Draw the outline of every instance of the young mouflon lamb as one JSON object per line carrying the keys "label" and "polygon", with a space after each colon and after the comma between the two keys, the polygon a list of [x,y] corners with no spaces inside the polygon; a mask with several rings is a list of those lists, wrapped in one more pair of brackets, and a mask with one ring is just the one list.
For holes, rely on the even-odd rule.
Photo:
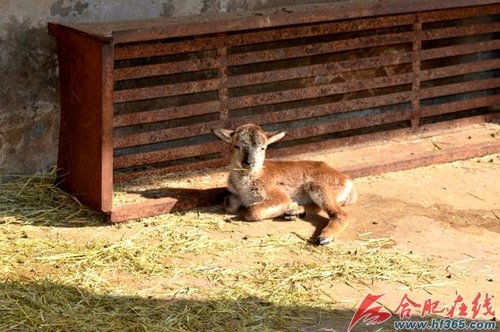
{"label": "young mouflon lamb", "polygon": [[228,189],[230,193],[226,198],[224,204],[227,211],[234,214],[241,212],[244,219],[251,221],[256,221],[281,217],[291,219],[304,214],[303,205],[316,205],[325,211],[329,217],[329,222],[322,231],[318,239],[318,244],[323,245],[330,243],[347,226],[346,215],[341,206],[352,204],[356,201],[357,195],[354,185],[353,180],[323,162],[315,161],[283,161],[265,160],[265,154],[268,146],[284,137],[286,132],[282,131],[274,132],[265,132],[261,127],[251,124],[239,126],[236,130],[218,129],[213,131],[220,139],[232,146],[231,169],[228,181]]}

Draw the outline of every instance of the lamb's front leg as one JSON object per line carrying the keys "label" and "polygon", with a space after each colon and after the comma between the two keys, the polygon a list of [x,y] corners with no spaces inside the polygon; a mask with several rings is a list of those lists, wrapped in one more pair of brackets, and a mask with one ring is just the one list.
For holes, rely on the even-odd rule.
{"label": "lamb's front leg", "polygon": [[237,214],[242,204],[241,200],[239,196],[231,193],[224,198],[224,207],[227,212],[231,214]]}
{"label": "lamb's front leg", "polygon": [[266,219],[271,219],[283,216],[285,213],[289,211],[289,207],[292,203],[288,194],[280,190],[274,190],[267,193],[267,198],[261,201],[244,208],[243,213],[243,217],[248,221],[258,221]]}

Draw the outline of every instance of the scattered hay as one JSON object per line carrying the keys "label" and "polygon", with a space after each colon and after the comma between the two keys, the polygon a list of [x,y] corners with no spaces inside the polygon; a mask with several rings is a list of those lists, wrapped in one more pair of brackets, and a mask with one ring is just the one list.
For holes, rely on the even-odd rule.
{"label": "scattered hay", "polygon": [[[270,331],[296,330],[342,314],[340,299],[336,297],[335,286],[343,282],[361,290],[378,281],[402,284],[406,286],[422,286],[438,280],[432,260],[412,254],[391,250],[391,239],[369,239],[346,245],[337,244],[325,247],[317,247],[295,234],[254,236],[249,238],[243,236],[245,226],[224,222],[223,217],[213,213],[213,209],[160,216],[118,226],[109,226],[57,229],[53,225],[72,225],[76,219],[79,226],[97,224],[100,219],[53,185],[53,175],[36,177],[21,177],[0,186],[1,207],[0,244],[0,330],[93,331],[199,331],[212,330],[216,331],[241,330]],[[94,236],[81,236],[85,232]]]}
{"label": "scattered hay", "polygon": [[0,223],[11,223],[72,226],[70,224],[80,224],[95,225],[102,222],[100,215],[80,204],[77,199],[61,190],[54,185],[55,179],[55,171],[49,174],[28,176],[10,176],[8,180],[0,178]]}

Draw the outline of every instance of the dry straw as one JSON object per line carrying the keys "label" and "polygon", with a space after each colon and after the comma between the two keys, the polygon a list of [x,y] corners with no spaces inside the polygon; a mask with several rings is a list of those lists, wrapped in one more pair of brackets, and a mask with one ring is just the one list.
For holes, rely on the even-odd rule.
{"label": "dry straw", "polygon": [[[226,223],[213,209],[156,217],[120,226],[103,226],[99,217],[53,186],[53,175],[17,179],[1,184],[0,234],[0,330],[91,331],[267,331],[299,330],[305,327],[320,327],[333,320],[352,315],[351,308],[342,307],[335,290],[338,285],[347,283],[363,292],[377,281],[421,287],[436,280],[433,264],[429,259],[389,249],[391,239],[369,239],[349,245],[314,246],[295,234],[257,236],[248,238],[243,236],[245,226]],[[83,230],[100,236],[82,237],[82,228],[66,228],[62,236],[53,225],[74,225],[96,225]]]}

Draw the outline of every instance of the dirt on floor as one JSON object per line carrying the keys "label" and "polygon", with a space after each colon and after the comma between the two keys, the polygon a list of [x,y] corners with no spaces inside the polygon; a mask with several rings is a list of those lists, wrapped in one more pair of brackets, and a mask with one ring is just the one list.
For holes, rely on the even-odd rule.
{"label": "dirt on floor", "polygon": [[[78,309],[90,323],[96,311],[102,321],[98,330],[119,330],[106,327],[106,322],[125,320],[131,330],[193,330],[198,329],[227,330],[233,328],[253,330],[345,331],[362,301],[370,294],[380,296],[366,310],[381,305],[380,312],[392,314],[392,318],[383,324],[367,325],[363,318],[352,327],[352,331],[395,330],[393,321],[417,319],[431,322],[432,317],[477,320],[484,322],[494,321],[500,308],[500,154],[357,179],[359,202],[346,208],[351,224],[336,242],[326,247],[317,247],[307,241],[316,236],[326,222],[325,216],[309,213],[304,220],[284,221],[242,222],[224,213],[220,206],[116,225],[74,223],[67,227],[41,226],[10,222],[0,225],[5,241],[16,244],[0,252],[1,300],[5,303],[16,303],[24,312],[16,324],[0,326],[25,331],[36,325],[41,330],[73,330],[82,328],[77,322],[72,328],[60,321],[55,325],[50,325],[50,299],[44,299],[40,307],[24,303],[28,295],[18,298],[23,290],[41,296],[58,285],[57,294],[69,294],[88,306],[88,310]],[[380,272],[380,277],[343,279],[330,274],[323,267],[344,267],[344,257],[336,257],[334,247],[345,248],[370,239],[384,242],[384,251],[397,254],[379,262],[387,270],[398,263],[398,255],[415,255],[417,265],[431,259],[435,267],[432,278],[423,276],[424,282],[412,274],[409,282],[398,282]],[[99,303],[119,298],[136,308],[127,315],[140,317],[133,324],[123,315],[110,317],[111,308],[99,310]],[[179,316],[161,316],[166,304],[153,302],[163,300],[182,302],[175,309]],[[0,321],[16,320],[13,307],[0,304]],[[127,246],[134,250],[134,257],[123,260],[114,249],[127,254]],[[193,323],[205,310],[214,321]],[[22,244],[28,239],[44,245],[38,250]],[[152,310],[140,311],[153,305],[159,316],[150,316]],[[307,316],[304,321],[287,324],[301,315]],[[61,304],[57,302],[58,310],[76,310]],[[298,289],[281,287],[293,281]],[[247,318],[247,325],[230,324]],[[451,321],[438,322],[444,330]],[[135,238],[145,242],[133,248]],[[192,311],[191,316],[180,316],[183,311]],[[31,308],[36,319],[26,313]],[[315,271],[315,275],[308,275],[308,268]],[[159,261],[152,268],[147,264]],[[162,272],[162,263],[169,272]],[[89,301],[88,292],[95,294]],[[369,256],[371,251],[360,253]],[[59,251],[58,243],[64,244]]]}

